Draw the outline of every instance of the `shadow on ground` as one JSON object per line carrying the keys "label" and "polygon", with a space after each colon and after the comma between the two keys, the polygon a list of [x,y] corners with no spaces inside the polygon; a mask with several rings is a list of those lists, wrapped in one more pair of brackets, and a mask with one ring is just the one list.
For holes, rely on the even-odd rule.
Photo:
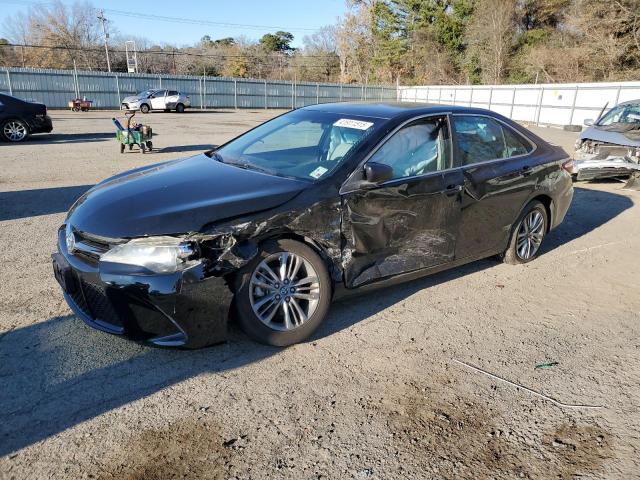
{"label": "shadow on ground", "polygon": [[93,185],[82,185],[78,186],[61,187],[15,191],[10,191],[0,192],[0,221],[17,219],[66,212],[70,208],[74,201],[90,188]]}
{"label": "shadow on ground", "polygon": [[[250,342],[233,327],[228,343],[196,351],[171,350],[148,347],[92,330],[72,315],[50,319],[0,335],[0,381],[4,387],[0,389],[0,457],[57,434],[82,422],[160,391],[167,387],[204,373],[218,373],[238,369],[280,353],[279,349]],[[325,337],[347,328],[385,309],[426,288],[490,268],[496,264],[494,259],[487,259],[398,286],[336,303],[314,339]],[[545,251],[586,234],[615,217],[634,204],[629,198],[613,193],[577,188],[575,200],[565,223],[549,236]],[[211,379],[221,382],[225,379]]]}
{"label": "shadow on ground", "polygon": [[6,144],[17,146],[23,144],[52,144],[75,143],[88,143],[105,141],[110,140],[115,138],[115,128],[114,132],[82,133],[74,133],[64,134],[60,133],[40,134],[31,135],[26,141],[19,143],[11,143],[7,142]]}

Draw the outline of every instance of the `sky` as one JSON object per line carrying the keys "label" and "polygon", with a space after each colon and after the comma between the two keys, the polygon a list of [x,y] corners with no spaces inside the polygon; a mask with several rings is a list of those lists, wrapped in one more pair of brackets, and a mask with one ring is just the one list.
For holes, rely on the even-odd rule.
{"label": "sky", "polygon": [[[198,42],[205,34],[214,39],[229,37],[245,36],[251,39],[258,39],[265,33],[283,30],[291,32],[295,38],[292,46],[301,47],[303,36],[311,34],[320,27],[335,24],[338,17],[342,15],[346,8],[345,0],[189,0],[180,2],[164,0],[88,0],[97,8],[103,8],[111,26],[123,34],[129,34],[139,37],[145,37],[155,43],[168,43],[180,46]],[[7,36],[5,29],[6,19],[16,13],[47,4],[46,0],[0,0],[0,36]],[[205,25],[189,23],[174,23],[155,18],[124,15],[115,11],[210,22],[232,24],[236,25]],[[67,4],[73,4],[73,0],[62,0]]]}

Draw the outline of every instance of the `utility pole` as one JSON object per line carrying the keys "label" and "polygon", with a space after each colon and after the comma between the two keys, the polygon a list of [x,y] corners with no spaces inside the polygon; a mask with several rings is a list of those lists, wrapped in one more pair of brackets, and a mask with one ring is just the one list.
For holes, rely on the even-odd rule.
{"label": "utility pole", "polygon": [[106,24],[107,20],[104,15],[104,11],[103,10],[99,10],[99,15],[96,17],[101,21],[104,37],[104,43],[105,47],[106,57],[108,72],[111,72],[110,61],[109,57],[108,44],[108,40],[109,36],[106,29]]}

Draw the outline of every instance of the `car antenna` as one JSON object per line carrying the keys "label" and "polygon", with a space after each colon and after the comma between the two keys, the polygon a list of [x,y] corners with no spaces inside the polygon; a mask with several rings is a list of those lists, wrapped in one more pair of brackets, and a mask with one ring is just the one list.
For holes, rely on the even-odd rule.
{"label": "car antenna", "polygon": [[604,112],[607,107],[609,102],[606,102],[599,115],[594,123],[596,125],[598,124]]}

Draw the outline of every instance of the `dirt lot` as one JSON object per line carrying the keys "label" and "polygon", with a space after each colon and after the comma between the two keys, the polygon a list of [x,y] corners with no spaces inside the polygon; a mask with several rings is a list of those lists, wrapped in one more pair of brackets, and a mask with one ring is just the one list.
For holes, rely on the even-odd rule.
{"label": "dirt lot", "polygon": [[[119,171],[166,159],[191,155],[221,142],[277,113],[272,111],[154,114],[144,117],[157,133],[154,154],[119,153],[109,118],[117,112],[53,112],[55,132],[20,145],[0,144],[0,371],[0,478],[166,479],[171,478],[358,478],[638,478],[640,459],[640,192],[623,191],[619,182],[579,184],[567,220],[547,238],[541,258],[525,266],[507,266],[490,259],[374,294],[335,304],[325,325],[312,341],[283,350],[253,344],[234,328],[229,343],[198,351],[161,350],[142,346],[92,330],[71,316],[51,272],[49,254],[55,249],[56,231],[72,201],[96,181]],[[467,363],[571,405],[562,406],[457,362]],[[538,128],[539,134],[570,149],[576,134]],[[533,369],[544,360],[560,362],[550,369]]]}

